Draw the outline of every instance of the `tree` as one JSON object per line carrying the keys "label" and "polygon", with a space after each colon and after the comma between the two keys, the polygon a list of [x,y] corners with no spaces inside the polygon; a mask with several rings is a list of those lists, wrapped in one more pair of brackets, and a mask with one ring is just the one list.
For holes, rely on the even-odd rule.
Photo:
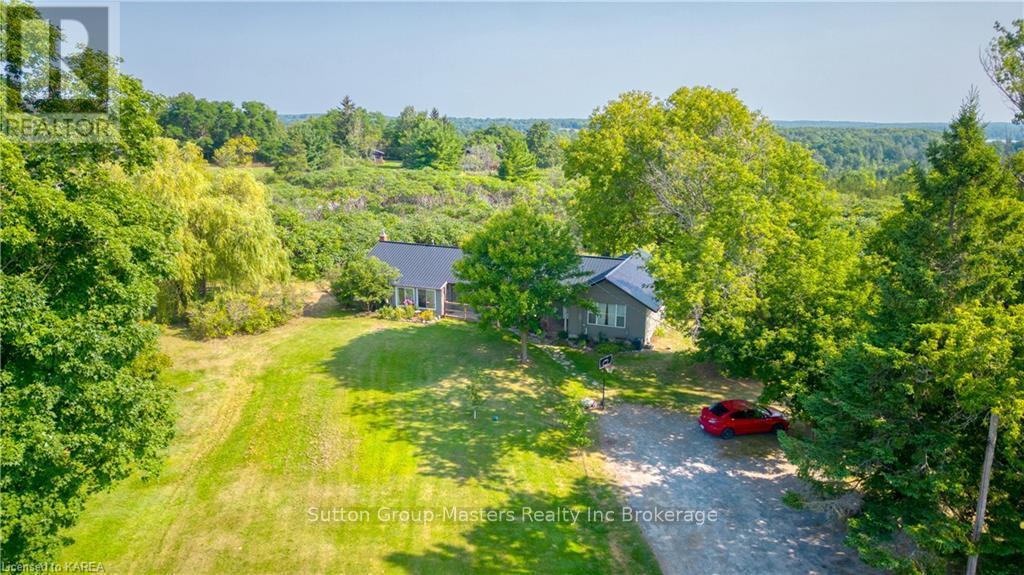
{"label": "tree", "polygon": [[287,175],[305,171],[309,169],[308,154],[305,143],[299,132],[290,129],[286,134],[280,147],[271,152],[269,159],[273,165],[275,172]]}
{"label": "tree", "polygon": [[[336,165],[343,157],[340,147],[332,141],[332,128],[326,116],[313,118],[290,125],[287,131],[287,143],[293,150],[305,150],[305,164],[307,168],[316,170],[327,169]],[[285,156],[278,160],[278,165],[283,165],[290,169],[303,163]]]}
{"label": "tree", "polygon": [[400,278],[400,273],[395,268],[372,256],[346,262],[337,271],[331,285],[332,292],[340,302],[353,302],[365,305],[366,310],[370,311],[373,304],[377,304],[387,301],[393,293],[393,284]]}
{"label": "tree", "polygon": [[396,119],[388,124],[384,132],[384,136],[388,158],[404,162],[412,155],[414,146],[416,129],[419,124],[426,120],[426,113],[418,112],[411,106],[406,106]]}
{"label": "tree", "polygon": [[222,170],[215,174],[208,173],[197,146],[189,144],[180,147],[172,140],[158,139],[158,160],[150,170],[137,176],[137,185],[142,194],[156,204],[168,206],[175,215],[177,224],[172,233],[177,245],[173,277],[165,284],[161,296],[162,319],[179,319],[193,299],[205,297],[208,282],[217,282],[231,289],[255,289],[270,281],[285,279],[289,273],[286,253],[278,237],[267,204],[265,187],[246,172]]}
{"label": "tree", "polygon": [[284,129],[275,111],[263,103],[254,101],[243,102],[240,109],[231,102],[210,101],[196,97],[189,93],[182,93],[168,99],[158,117],[166,135],[182,142],[191,142],[199,146],[206,158],[213,159],[216,151],[232,138],[247,136],[255,142],[255,151],[260,161],[268,161],[284,141]]}
{"label": "tree", "polygon": [[997,22],[994,27],[998,34],[991,42],[986,53],[982,57],[982,64],[990,79],[1002,92],[1014,110],[1016,123],[1024,123],[1024,19],[1015,19],[1008,28]]}
{"label": "tree", "polygon": [[248,136],[232,137],[222,146],[214,152],[214,161],[219,165],[223,167],[243,167],[251,165],[253,156],[257,149],[257,145],[255,140]]}
{"label": "tree", "polygon": [[0,180],[3,264],[0,276],[0,354],[4,359],[0,383],[0,493],[4,515],[0,538],[6,565],[34,564],[49,560],[61,542],[60,532],[74,524],[88,496],[102,490],[142,468],[154,471],[173,430],[170,388],[157,378],[165,360],[157,351],[158,329],[145,319],[155,301],[156,282],[170,272],[172,250],[168,239],[173,221],[162,205],[149,202],[136,191],[121,167],[83,158],[59,180],[30,175],[18,148],[0,136]]}
{"label": "tree", "polygon": [[520,361],[527,362],[527,335],[539,328],[541,319],[554,314],[560,307],[580,301],[586,288],[586,284],[572,281],[582,275],[575,239],[568,226],[524,204],[518,204],[512,208],[495,215],[463,245],[463,257],[455,265],[455,273],[461,282],[460,291],[465,301],[477,309],[483,323],[516,329],[520,332],[521,344]]}
{"label": "tree", "polygon": [[519,133],[517,137],[509,140],[500,151],[501,162],[499,166],[498,174],[500,178],[512,182],[533,181],[539,176],[536,169],[536,158],[528,150],[525,139]]}
{"label": "tree", "polygon": [[988,503],[985,533],[979,547],[984,572],[1013,573],[1024,561],[1024,439],[1021,432],[1024,416],[1024,302],[1024,203],[1012,178],[986,139],[979,121],[976,97],[970,98],[928,155],[931,170],[915,172],[914,189],[904,198],[901,208],[885,220],[869,244],[869,255],[876,263],[875,289],[881,298],[876,311],[870,313],[867,334],[835,362],[825,383],[804,402],[807,415],[815,424],[815,434],[805,440],[787,439],[783,445],[804,476],[816,479],[827,495],[854,490],[864,502],[859,514],[851,520],[849,541],[871,564],[902,572],[941,572],[962,562],[973,548],[969,541],[990,410],[1000,415],[1000,432]]}
{"label": "tree", "polygon": [[257,146],[256,157],[258,161],[269,163],[274,155],[284,143],[285,135],[285,130],[275,111],[265,104],[255,101],[247,101],[242,103],[241,108],[240,134],[252,138]]}
{"label": "tree", "polygon": [[548,122],[536,122],[529,127],[526,136],[527,143],[529,150],[537,159],[537,167],[546,168],[556,166],[562,163],[563,156],[562,149]]}
{"label": "tree", "polygon": [[[155,157],[154,137],[160,130],[153,115],[159,100],[136,79],[117,73],[106,54],[88,51],[68,62],[78,79],[107,74],[114,133],[109,141],[14,143],[0,135],[0,253],[0,358],[0,506],[3,510],[0,540],[5,568],[47,562],[61,543],[61,532],[74,524],[88,496],[140,470],[155,471],[161,450],[167,445],[173,429],[170,388],[157,377],[166,360],[157,351],[158,330],[146,318],[154,304],[158,282],[171,272],[173,246],[169,236],[175,220],[164,205],[147,201],[132,185],[132,175],[146,170]],[[49,41],[60,36],[29,7],[17,4],[3,7],[6,26],[18,18],[23,29],[40,31]],[[48,78],[47,65],[20,69],[6,61],[3,73],[4,96],[18,96],[7,89],[37,73]],[[23,111],[20,99],[4,110],[5,122]]]}
{"label": "tree", "polygon": [[587,244],[599,251],[617,253],[647,246],[653,254],[648,267],[669,320],[689,327],[703,354],[734,373],[755,375],[765,381],[765,399],[786,401],[798,413],[804,392],[819,386],[830,359],[862,329],[855,311],[870,304],[871,292],[862,288],[855,233],[841,222],[833,197],[823,183],[822,171],[806,150],[781,138],[765,118],[748,110],[734,94],[705,88],[681,88],[663,103],[644,93],[627,93],[595,114],[567,153],[566,175],[582,179],[573,204]]}
{"label": "tree", "polygon": [[461,139],[454,126],[443,120],[428,119],[418,123],[413,131],[411,149],[408,156],[403,161],[403,165],[412,168],[431,167],[442,170],[452,170],[458,168],[463,152]]}

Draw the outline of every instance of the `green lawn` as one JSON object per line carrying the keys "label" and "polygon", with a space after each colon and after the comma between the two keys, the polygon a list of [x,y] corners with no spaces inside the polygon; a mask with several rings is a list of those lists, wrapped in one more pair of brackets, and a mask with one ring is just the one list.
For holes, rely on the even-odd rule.
{"label": "green lawn", "polygon": [[[442,508],[514,510],[518,517],[523,507],[617,508],[617,493],[603,476],[599,458],[574,456],[566,451],[554,406],[584,393],[579,382],[566,380],[560,367],[535,351],[533,365],[524,370],[514,362],[515,343],[456,321],[422,326],[347,316],[301,318],[265,334],[201,343],[168,333],[161,344],[175,364],[166,377],[178,390],[178,433],[161,474],[149,482],[137,477],[91,499],[60,561],[101,561],[107,573],[215,572],[454,573],[657,573],[657,564],[634,524],[589,522],[379,521],[378,508],[440,513]],[[370,521],[311,521],[311,508],[370,512]],[[482,381],[484,402],[475,421],[466,406],[465,382]]]}
{"label": "green lawn", "polygon": [[563,348],[564,353],[580,371],[599,381],[605,377],[606,392],[612,401],[647,405],[696,412],[702,407],[724,399],[737,398],[756,400],[761,392],[761,384],[753,380],[726,377],[721,374],[714,365],[695,361],[696,348],[690,340],[674,330],[666,329],[665,335],[655,338],[654,349],[640,352],[625,352],[614,354],[614,370],[610,373],[602,373],[597,366],[601,354],[590,350]]}

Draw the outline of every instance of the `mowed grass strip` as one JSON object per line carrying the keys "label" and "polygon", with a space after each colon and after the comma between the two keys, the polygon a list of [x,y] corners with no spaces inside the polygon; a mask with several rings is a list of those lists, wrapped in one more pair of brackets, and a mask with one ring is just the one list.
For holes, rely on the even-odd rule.
{"label": "mowed grass strip", "polygon": [[[584,521],[526,522],[521,519],[522,508],[618,509],[617,492],[603,476],[598,458],[584,458],[567,450],[555,407],[584,393],[578,382],[565,379],[564,370],[535,350],[533,364],[524,370],[515,361],[515,343],[470,325],[447,321],[427,326],[385,322],[363,317],[302,318],[263,335],[197,343],[171,332],[162,345],[175,363],[166,378],[178,388],[178,433],[162,472],[153,479],[133,478],[91,500],[60,561],[101,561],[107,573],[316,572],[349,573],[657,573],[657,564],[635,525]],[[450,507],[515,511],[517,521],[427,521],[428,515]],[[481,381],[483,402],[474,421],[468,403],[467,382]],[[380,509],[413,512],[409,520],[380,521]],[[339,521],[339,510],[369,514],[370,520]]]}

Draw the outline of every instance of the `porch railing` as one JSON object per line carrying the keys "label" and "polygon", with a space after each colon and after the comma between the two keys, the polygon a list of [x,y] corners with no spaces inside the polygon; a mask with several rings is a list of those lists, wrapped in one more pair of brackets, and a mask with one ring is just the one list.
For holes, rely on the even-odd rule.
{"label": "porch railing", "polygon": [[468,305],[463,303],[445,301],[445,316],[457,318],[469,321],[478,321],[478,316],[474,310]]}

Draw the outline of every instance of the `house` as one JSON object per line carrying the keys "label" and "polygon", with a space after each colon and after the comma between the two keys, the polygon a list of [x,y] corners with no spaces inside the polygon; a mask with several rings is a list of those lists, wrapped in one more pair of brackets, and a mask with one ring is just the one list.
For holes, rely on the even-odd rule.
{"label": "house", "polygon": [[[647,255],[642,252],[615,257],[581,256],[581,270],[585,275],[575,280],[589,285],[585,295],[598,307],[593,312],[575,305],[563,307],[556,316],[544,319],[544,329],[553,335],[564,330],[569,336],[597,340],[602,339],[649,343],[655,328],[661,321],[662,305],[653,292],[653,280],[645,269]],[[461,258],[462,252],[458,247],[388,241],[384,233],[381,239],[369,253],[397,269],[401,275],[395,284],[391,303],[396,306],[409,303],[420,309],[432,309],[437,316],[473,317],[472,311],[458,300],[458,281],[453,272],[453,264]]]}

